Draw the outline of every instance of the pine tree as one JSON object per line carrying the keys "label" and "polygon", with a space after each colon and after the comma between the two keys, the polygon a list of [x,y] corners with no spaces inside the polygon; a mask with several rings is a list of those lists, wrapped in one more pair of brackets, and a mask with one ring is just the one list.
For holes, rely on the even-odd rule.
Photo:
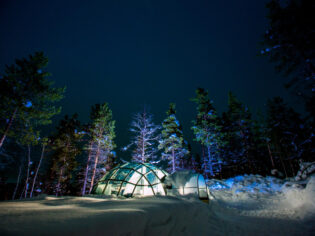
{"label": "pine tree", "polygon": [[132,160],[136,162],[143,163],[147,162],[154,163],[158,162],[156,155],[158,150],[156,147],[159,136],[157,133],[160,128],[159,126],[154,124],[152,115],[144,109],[144,111],[140,113],[135,114],[132,121],[130,130],[133,134],[133,136],[130,144],[123,149],[126,150],[130,148],[130,147],[134,147],[132,154]]}
{"label": "pine tree", "polygon": [[255,160],[254,156],[252,152],[254,148],[253,139],[253,134],[252,130],[253,126],[253,123],[251,119],[251,114],[247,106],[243,105],[230,91],[229,93],[228,106],[228,110],[225,116],[227,122],[225,125],[225,131],[227,132],[228,142],[230,158],[230,162],[236,164],[242,168],[241,172],[248,171],[245,169],[249,168],[249,170],[252,174],[254,172],[255,164],[254,165]]}
{"label": "pine tree", "polygon": [[299,114],[295,112],[292,108],[290,108],[284,103],[283,99],[279,97],[276,97],[267,101],[267,125],[268,131],[267,135],[270,140],[270,148],[276,162],[280,164],[286,176],[290,175],[287,169],[286,162],[290,165],[291,172],[291,176],[295,174],[294,166],[293,161],[301,158],[303,149],[299,147],[303,141],[304,126]]}
{"label": "pine tree", "polygon": [[163,121],[162,126],[162,133],[158,148],[162,151],[162,158],[168,160],[168,171],[173,173],[180,168],[180,162],[183,157],[188,154],[188,150],[186,149],[181,126],[175,115],[176,115],[175,104],[171,103],[167,112],[167,118]]}
{"label": "pine tree", "polygon": [[204,146],[207,152],[203,159],[202,167],[204,175],[208,177],[215,175],[215,172],[220,172],[221,168],[221,163],[220,150],[224,144],[222,139],[222,135],[221,128],[218,122],[217,114],[212,102],[210,100],[208,96],[208,92],[202,88],[198,88],[196,91],[196,97],[191,100],[197,104],[197,113],[196,120],[193,121],[193,125],[192,129],[194,133],[195,137],[195,141],[199,142],[200,144]]}
{"label": "pine tree", "polygon": [[23,122],[27,121],[36,124],[36,128],[42,125],[46,125],[51,123],[51,118],[60,112],[61,108],[52,104],[62,99],[65,88],[53,88],[53,82],[47,78],[51,75],[45,71],[48,61],[48,60],[41,51],[30,56],[26,59],[18,60],[17,59],[15,65],[6,66],[5,73],[0,80],[0,130],[1,135],[0,142],[0,150],[7,136],[18,137],[20,128],[12,129],[13,123],[23,126]]}
{"label": "pine tree", "polygon": [[81,126],[76,113],[70,118],[66,115],[63,120],[61,120],[57,128],[57,132],[52,138],[52,151],[53,149],[52,158],[52,173],[55,178],[55,185],[52,190],[55,192],[56,196],[65,194],[70,188],[70,181],[72,178],[72,173],[77,165],[77,156],[81,153],[82,149],[80,143],[83,136],[82,132],[80,132]]}
{"label": "pine tree", "polygon": [[303,125],[305,134],[304,139],[300,147],[304,159],[312,160],[315,153],[315,137],[314,133],[315,127],[315,82],[314,25],[314,14],[315,6],[313,0],[290,0],[286,1],[272,0],[266,6],[268,11],[269,25],[264,36],[264,49],[260,52],[269,58],[273,63],[278,71],[283,73],[287,80],[286,87],[292,89],[297,96],[301,98],[305,105],[305,109],[308,114]]}
{"label": "pine tree", "polygon": [[113,120],[112,113],[107,103],[102,104],[97,104],[92,107],[90,116],[91,120],[91,124],[89,125],[88,132],[89,139],[88,144],[88,157],[84,173],[84,177],[82,191],[83,196],[86,192],[86,188],[88,181],[90,184],[88,193],[91,193],[94,184],[101,174],[104,174],[106,171],[106,165],[110,165],[110,160],[112,162],[113,150],[116,146],[114,142],[115,134],[115,121]]}
{"label": "pine tree", "polygon": [[270,145],[270,139],[268,136],[268,130],[265,117],[264,117],[262,113],[258,112],[257,117],[257,119],[253,121],[253,145],[255,148],[253,153],[255,157],[257,163],[256,164],[256,169],[259,173],[264,175],[268,174],[269,176],[271,168],[272,169],[276,169],[275,165],[274,158],[271,152]]}
{"label": "pine tree", "polygon": [[272,0],[266,5],[268,12],[269,26],[265,33],[263,42],[265,47],[261,52],[264,55],[268,56],[275,65],[277,70],[284,73],[288,80],[287,87],[295,88],[297,95],[301,96],[306,103],[313,102],[314,104],[315,98],[314,94],[315,90],[315,81],[314,48],[314,14],[315,6],[313,1],[309,0],[290,0],[286,1]]}

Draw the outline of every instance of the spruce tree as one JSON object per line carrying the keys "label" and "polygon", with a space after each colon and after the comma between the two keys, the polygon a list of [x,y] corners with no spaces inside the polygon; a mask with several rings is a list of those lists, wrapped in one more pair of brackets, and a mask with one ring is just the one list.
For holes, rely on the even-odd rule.
{"label": "spruce tree", "polygon": [[303,154],[303,148],[301,148],[304,138],[304,126],[302,120],[298,114],[294,110],[284,103],[283,99],[279,97],[276,97],[267,101],[267,127],[268,129],[267,134],[270,141],[270,146],[271,152],[276,160],[276,165],[280,165],[286,176],[290,175],[287,164],[291,170],[291,176],[295,174],[295,168],[294,166],[297,159],[300,159]]}
{"label": "spruce tree", "polygon": [[179,122],[176,117],[176,113],[175,104],[171,103],[167,112],[167,118],[163,121],[162,126],[162,132],[161,137],[158,148],[162,151],[162,158],[168,161],[168,168],[167,168],[169,172],[174,173],[175,171],[180,169],[180,162],[183,157],[189,153],[185,145],[182,129]]}
{"label": "spruce tree", "polygon": [[243,105],[236,97],[232,92],[229,92],[228,103],[228,110],[225,116],[227,123],[224,125],[227,133],[230,158],[230,163],[236,164],[242,168],[240,171],[248,171],[247,168],[252,173],[254,172],[255,164],[254,165],[255,159],[253,153],[254,146],[253,141],[253,131],[252,133],[253,123],[251,118],[251,114],[247,106]]}
{"label": "spruce tree", "polygon": [[220,172],[222,163],[220,153],[221,148],[224,144],[222,138],[221,126],[219,124],[218,120],[217,113],[213,105],[208,96],[208,92],[202,88],[198,88],[196,91],[196,97],[191,100],[197,104],[197,114],[196,118],[193,122],[193,126],[192,129],[194,133],[195,137],[195,141],[199,142],[203,146],[205,147],[207,153],[204,157],[202,163],[202,167],[204,175],[208,177],[215,175],[215,172]]}
{"label": "spruce tree", "polygon": [[124,148],[125,151],[131,147],[135,147],[132,151],[132,160],[136,162],[143,163],[147,162],[154,163],[158,162],[156,154],[158,150],[156,147],[159,137],[158,132],[160,128],[159,126],[154,124],[152,115],[144,109],[144,111],[140,113],[135,114],[132,121],[130,130],[133,134],[131,142],[128,146]]}
{"label": "spruce tree", "polygon": [[77,157],[82,151],[81,142],[83,135],[81,131],[81,125],[76,113],[70,118],[66,115],[63,120],[60,121],[57,128],[57,132],[52,138],[52,166],[51,170],[54,177],[54,183],[52,187],[54,192],[56,196],[65,194],[69,191],[74,169],[77,165]]}
{"label": "spruce tree", "polygon": [[291,0],[285,1],[275,0],[271,0],[267,5],[269,24],[268,29],[265,31],[263,43],[265,48],[261,52],[261,54],[267,56],[275,65],[277,70],[284,73],[284,74],[288,80],[287,87],[295,89],[296,94],[302,97],[306,103],[312,102],[314,105],[315,98],[314,94],[315,90],[315,85],[314,44],[314,16],[315,6],[313,1],[309,0]]}

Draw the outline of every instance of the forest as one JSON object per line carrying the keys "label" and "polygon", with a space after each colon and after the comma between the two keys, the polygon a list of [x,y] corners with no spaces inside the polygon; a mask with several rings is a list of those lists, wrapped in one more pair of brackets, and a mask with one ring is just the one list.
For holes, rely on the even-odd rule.
{"label": "forest", "polygon": [[[60,119],[58,123],[53,122],[61,111],[60,101],[64,98],[66,87],[55,87],[48,66],[48,59],[44,52],[36,52],[23,58],[16,59],[15,63],[6,67],[0,78],[0,200],[29,198],[41,194],[81,196],[92,193],[94,185],[105,173],[119,164],[128,161],[155,164],[171,173],[188,168],[202,174],[207,179],[224,179],[238,175],[249,174],[272,175],[282,179],[296,175],[302,163],[314,162],[315,152],[315,92],[314,51],[312,41],[314,31],[308,26],[313,20],[311,1],[303,1],[299,6],[293,1],[287,7],[280,7],[277,1],[272,1],[266,6],[269,10],[269,26],[264,35],[260,55],[269,58],[276,68],[286,79],[286,87],[303,105],[303,111],[298,111],[291,106],[281,97],[267,98],[265,110],[254,114],[247,105],[238,99],[237,94],[229,91],[227,109],[223,112],[218,112],[214,101],[206,88],[195,88],[195,97],[186,97],[195,107],[195,117],[190,124],[195,138],[189,141],[185,136],[181,122],[177,117],[177,105],[171,101],[165,112],[164,120],[156,122],[152,113],[145,108],[134,114],[130,123],[131,142],[124,147],[117,147],[114,139],[120,136],[115,130],[115,116],[111,109],[111,105],[105,101],[90,107],[90,120],[87,124],[80,121],[80,114],[69,114]],[[127,152],[124,156],[117,156],[116,150]],[[197,144],[198,149],[192,149],[192,143]],[[54,127],[53,131],[47,132],[47,127]]]}

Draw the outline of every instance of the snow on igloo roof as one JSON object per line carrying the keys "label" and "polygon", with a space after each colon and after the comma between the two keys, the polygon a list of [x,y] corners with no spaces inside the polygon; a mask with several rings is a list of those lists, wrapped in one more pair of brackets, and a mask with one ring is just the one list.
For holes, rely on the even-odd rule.
{"label": "snow on igloo roof", "polygon": [[126,163],[116,167],[105,174],[100,180],[97,185],[95,190],[95,194],[114,195],[128,196],[129,197],[137,195],[166,195],[165,191],[162,184],[162,179],[169,174],[164,171],[159,169],[153,165],[148,163]]}

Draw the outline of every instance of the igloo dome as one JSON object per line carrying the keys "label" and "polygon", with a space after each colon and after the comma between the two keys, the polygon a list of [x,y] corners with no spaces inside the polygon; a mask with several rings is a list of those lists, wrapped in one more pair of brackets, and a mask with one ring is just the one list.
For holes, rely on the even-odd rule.
{"label": "igloo dome", "polygon": [[190,170],[181,170],[183,171],[178,171],[172,174],[167,176],[164,182],[166,186],[167,190],[167,195],[186,195],[190,194],[197,195],[201,200],[205,200],[209,198],[205,180],[203,176]]}
{"label": "igloo dome", "polygon": [[148,196],[153,195],[166,195],[166,193],[162,183],[164,179],[168,174],[164,171],[159,169],[153,165],[146,163],[126,163],[121,165],[120,165],[109,171],[103,176],[97,184],[94,191],[95,194],[112,195],[117,195],[123,196],[130,197],[138,195]]}

